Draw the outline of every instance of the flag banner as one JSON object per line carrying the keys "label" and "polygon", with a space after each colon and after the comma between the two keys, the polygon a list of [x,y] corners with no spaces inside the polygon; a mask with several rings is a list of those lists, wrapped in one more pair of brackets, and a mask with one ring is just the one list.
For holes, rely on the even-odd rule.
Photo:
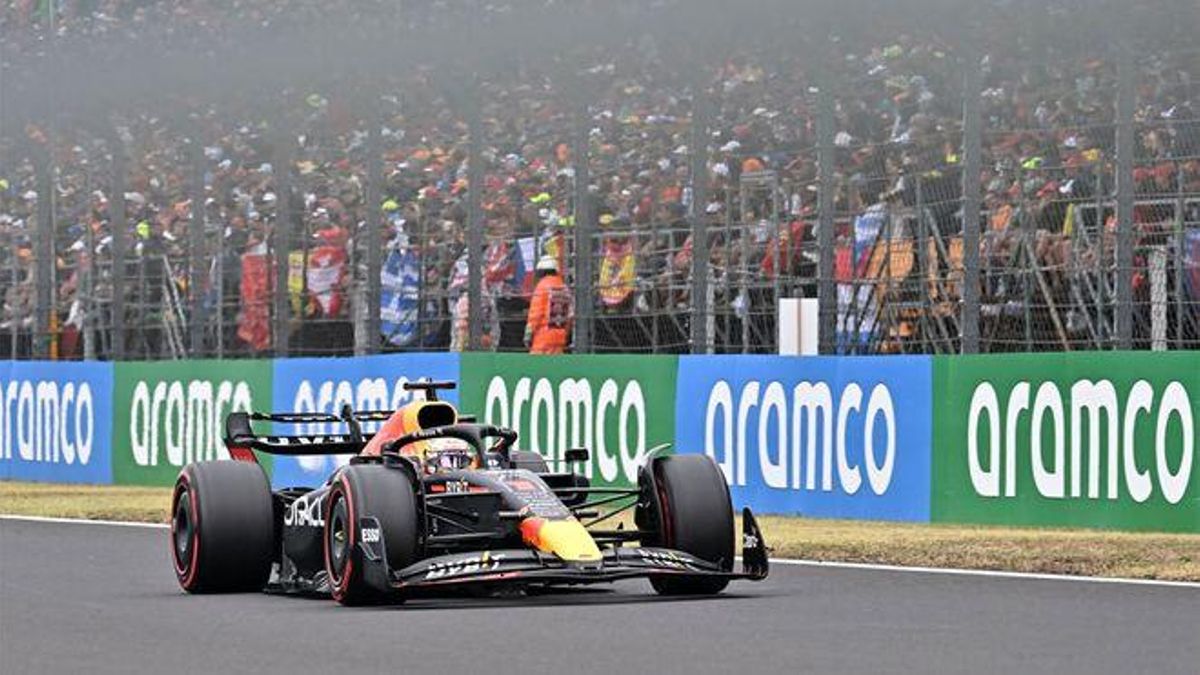
{"label": "flag banner", "polygon": [[530,296],[536,283],[534,271],[538,255],[537,239],[533,237],[524,237],[517,240],[516,273],[516,284],[523,296]]}
{"label": "flag banner", "polygon": [[344,297],[342,286],[346,269],[346,251],[340,246],[321,246],[314,249],[309,256],[307,275],[309,295],[316,303],[323,315],[328,317],[337,316],[341,313]]}
{"label": "flag banner", "polygon": [[420,269],[418,257],[411,248],[391,248],[381,270],[380,324],[382,333],[388,342],[397,346],[405,346],[413,344],[417,337]]}
{"label": "flag banner", "polygon": [[489,244],[485,253],[485,264],[483,280],[487,289],[500,294],[507,295],[513,292],[517,283],[517,260],[518,256],[514,254],[514,248],[506,242],[497,240]]}
{"label": "flag banner", "polygon": [[854,223],[854,253],[856,276],[863,277],[866,271],[872,250],[881,233],[886,217],[886,213],[881,205],[874,205],[862,214],[856,217]]}
{"label": "flag banner", "polygon": [[237,324],[237,336],[257,351],[266,350],[270,345],[271,264],[267,255],[259,253],[246,253],[241,258],[242,271],[240,285],[240,294],[241,304]]}
{"label": "flag banner", "polygon": [[634,293],[636,283],[634,245],[630,239],[606,239],[600,268],[599,291],[602,304],[607,307],[613,307],[622,304]]}

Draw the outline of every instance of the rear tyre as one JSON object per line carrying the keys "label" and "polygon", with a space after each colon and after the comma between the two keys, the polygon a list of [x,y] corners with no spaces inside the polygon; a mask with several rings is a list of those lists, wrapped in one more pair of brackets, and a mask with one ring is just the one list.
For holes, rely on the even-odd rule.
{"label": "rear tyre", "polygon": [[381,527],[388,568],[400,569],[417,561],[420,530],[417,505],[417,496],[409,476],[400,469],[374,464],[352,464],[342,469],[334,478],[327,498],[324,534],[325,565],[331,591],[335,600],[344,605],[368,604],[384,600],[403,601],[402,597],[386,595],[365,583],[364,562],[358,544],[361,540],[358,519],[365,516],[376,517]]}
{"label": "rear tyre", "polygon": [[[678,455],[657,459],[644,469],[639,481],[653,508],[637,514],[639,527],[657,526],[657,535],[644,543],[685,552],[718,565],[725,571],[732,571],[734,556],[734,521],[728,488],[723,475],[713,460],[705,455]],[[728,585],[728,580],[701,576],[662,575],[649,577],[653,588],[661,595],[701,595],[718,593]]]}
{"label": "rear tyre", "polygon": [[510,453],[510,462],[513,469],[522,469],[540,474],[549,473],[549,467],[544,457],[540,454],[536,452],[525,450],[512,450]]}
{"label": "rear tyre", "polygon": [[261,590],[267,581],[275,554],[274,512],[270,488],[264,473],[256,463],[222,460],[190,464],[182,470],[176,482],[171,505],[171,551],[178,582],[183,589],[191,593],[213,593]]}

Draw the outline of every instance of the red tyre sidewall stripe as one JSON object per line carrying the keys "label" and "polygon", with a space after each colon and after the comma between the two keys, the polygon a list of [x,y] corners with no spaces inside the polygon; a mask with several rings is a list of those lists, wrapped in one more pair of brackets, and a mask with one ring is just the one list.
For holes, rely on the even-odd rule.
{"label": "red tyre sidewall stripe", "polygon": [[329,577],[331,588],[336,596],[332,563],[330,540],[333,517],[333,509],[336,496],[341,489],[340,484],[335,484],[330,489],[328,493],[326,508],[326,516],[323,534],[323,548],[326,572]]}
{"label": "red tyre sidewall stripe", "polygon": [[665,548],[674,548],[673,533],[670,516],[670,507],[667,492],[662,478],[661,471],[657,470],[657,465],[656,463],[654,474],[656,491],[658,496],[659,506],[660,525],[662,529],[662,543]]}
{"label": "red tyre sidewall stripe", "polygon": [[[330,577],[332,594],[335,600],[341,600],[348,590],[349,580],[353,573],[353,562],[352,553],[354,544],[355,516],[353,499],[350,485],[345,476],[341,474],[337,484],[330,491],[329,502],[327,506],[326,530],[324,538],[324,549],[326,570]],[[334,500],[338,493],[342,494],[347,505],[348,521],[346,526],[347,534],[345,566],[334,582],[329,532],[332,526]]]}
{"label": "red tyre sidewall stripe", "polygon": [[171,534],[171,549],[177,575],[180,585],[186,590],[191,590],[194,585],[197,574],[197,566],[200,546],[199,531],[200,520],[196,496],[188,472],[184,471],[178,478],[173,506],[177,507],[177,501],[181,492],[185,492],[189,500],[191,525],[190,542],[190,559],[186,570],[179,559],[175,544],[175,529],[174,508],[172,513]]}

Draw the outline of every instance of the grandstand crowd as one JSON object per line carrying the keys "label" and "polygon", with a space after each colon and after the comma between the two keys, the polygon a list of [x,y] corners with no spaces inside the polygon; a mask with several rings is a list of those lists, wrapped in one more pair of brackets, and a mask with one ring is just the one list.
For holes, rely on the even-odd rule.
{"label": "grandstand crowd", "polygon": [[[715,306],[730,309],[718,332],[774,313],[773,293],[810,291],[816,269],[818,96],[833,98],[838,282],[874,275],[854,223],[873,209],[930,211],[930,225],[949,241],[960,235],[964,71],[978,62],[981,78],[983,239],[984,300],[999,313],[1020,301],[1012,268],[1044,269],[1046,299],[1068,299],[1070,267],[1113,268],[1118,49],[1129,47],[1135,72],[1135,236],[1141,247],[1164,242],[1178,221],[1200,229],[1200,56],[1195,3],[984,0],[945,17],[879,8],[816,24],[799,9],[779,27],[736,24],[714,44],[662,35],[661,26],[549,51],[526,44],[473,81],[429,58],[370,73],[318,73],[256,88],[210,81],[200,94],[183,87],[72,114],[70,107],[91,94],[64,79],[44,113],[7,127],[0,141],[0,347],[28,354],[35,325],[35,239],[40,201],[52,199],[55,233],[55,348],[62,359],[82,355],[81,328],[96,329],[102,358],[112,330],[125,330],[131,355],[160,356],[170,349],[170,313],[180,314],[191,283],[199,284],[224,355],[270,352],[271,233],[285,212],[292,213],[288,287],[296,353],[351,352],[364,301],[366,228],[379,228],[384,246],[383,342],[392,348],[462,349],[467,328],[468,100],[477,100],[483,132],[484,348],[521,350],[536,262],[548,256],[572,279],[578,105],[586,101],[590,209],[595,227],[594,329],[597,349],[686,351],[692,255],[708,255]],[[234,41],[332,22],[342,26],[438,34],[481,14],[509,17],[572,5],[604,12],[605,3],[540,0],[388,3],[381,0],[15,0],[0,7],[1,106],[41,85],[30,73],[71,71],[70,57],[137,46],[150,54],[194,50],[210,56],[238,48]],[[694,205],[690,185],[693,105],[698,89],[710,99],[706,203]],[[124,190],[130,256],[112,265],[112,155],[119,145],[129,154]],[[369,222],[366,199],[371,105],[382,122],[381,222]],[[203,279],[188,279],[189,225],[199,216],[205,225]],[[1141,31],[1129,44],[1116,44],[1117,6],[1137,17]],[[660,1],[653,11],[687,31],[689,3]],[[111,276],[127,278],[125,317],[110,316]],[[50,196],[39,190],[37,161],[43,151],[56,169]],[[693,211],[704,214],[708,238],[694,243],[688,218]],[[314,50],[346,50],[349,32],[313,45]],[[280,193],[280,157],[290,157],[290,194]],[[1135,296],[1147,296],[1145,272],[1135,274]],[[203,178],[203,202],[196,201],[196,173]],[[961,261],[947,260],[947,277],[961,270]]]}

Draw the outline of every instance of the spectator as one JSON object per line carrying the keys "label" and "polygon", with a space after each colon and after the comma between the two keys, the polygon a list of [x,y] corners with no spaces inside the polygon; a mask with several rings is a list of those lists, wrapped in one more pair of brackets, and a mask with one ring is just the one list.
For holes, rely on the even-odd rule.
{"label": "spectator", "polygon": [[[958,236],[963,60],[956,43],[966,21],[906,7],[872,9],[868,23],[848,12],[830,15],[829,30],[816,35],[789,19],[744,26],[720,16],[721,41],[675,40],[714,19],[677,0],[654,3],[528,0],[410,3],[402,14],[377,0],[250,0],[180,3],[157,0],[19,1],[0,7],[0,69],[7,120],[34,119],[0,128],[0,235],[9,251],[30,250],[40,181],[26,155],[53,159],[56,268],[61,282],[86,271],[101,303],[111,301],[111,280],[125,276],[127,316],[83,323],[105,331],[128,325],[136,356],[160,356],[161,304],[196,287],[215,300],[226,355],[270,346],[267,317],[253,313],[253,330],[235,331],[248,247],[287,227],[295,261],[293,321],[300,349],[349,350],[352,320],[362,316],[365,247],[378,227],[382,245],[398,227],[412,243],[417,331],[396,348],[459,348],[465,303],[452,271],[466,241],[468,190],[478,190],[487,213],[484,315],[494,305],[495,348],[520,348],[535,260],[552,248],[562,270],[572,269],[577,151],[581,132],[590,157],[589,212],[604,215],[593,279],[597,342],[613,348],[687,349],[691,254],[689,212],[706,214],[714,326],[733,334],[742,316],[754,315],[768,342],[775,294],[813,286],[817,189],[815,91],[834,100],[833,197],[838,241],[856,216],[883,202],[896,217],[886,237],[917,237],[911,213],[923,208],[943,237]],[[1114,186],[1116,67],[1106,48],[1113,9],[1070,0],[991,0],[971,6],[983,71],[984,259],[1018,280],[1030,268],[1059,270],[1050,285],[1066,295],[1069,266],[1114,260],[1104,237],[1084,242],[1078,233],[1103,231]],[[1196,195],[1200,156],[1196,95],[1197,52],[1190,39],[1195,10],[1188,2],[1135,0],[1132,11],[1148,38],[1137,44],[1136,172],[1138,242],[1151,241],[1175,214],[1174,198]],[[443,38],[451,27],[478,19],[480,44],[510,16],[533,22],[561,8],[632,20],[602,39],[554,48],[545,34],[525,48],[514,37],[475,81],[482,125],[483,185],[467,185],[468,140],[461,73],[441,69],[468,50],[417,55],[410,68],[379,67],[364,38],[382,30],[394,42]],[[180,78],[147,96],[125,83],[83,81],[96,64],[122,64],[128,48],[173,76],[173,56],[256,55],[274,43],[296,59],[253,60],[251,88],[230,72]],[[125,189],[130,260],[112,262],[112,139],[93,136],[113,112],[122,147],[131,157]],[[34,275],[11,252],[1,259],[6,325],[30,337]],[[382,222],[367,222],[367,133],[362,101],[381,106]],[[693,148],[692,103],[701,90],[710,98],[710,137]],[[709,204],[692,204],[689,173],[696,153],[707,156]],[[71,325],[72,297],[58,284],[56,325]],[[31,103],[55,82],[53,140],[43,108]],[[1005,283],[1001,302],[1024,302],[1023,284]],[[657,32],[647,17],[657,10],[671,17],[672,32]],[[192,265],[193,224],[203,228],[200,264]],[[323,80],[319,75],[366,54],[366,62]],[[821,55],[829,80],[816,87],[813,53]],[[565,93],[568,79],[587,96],[585,109]],[[70,72],[46,74],[51,49]],[[691,65],[714,64],[697,82]],[[1026,231],[1035,261],[1022,261]],[[281,168],[291,179],[291,192],[282,193]],[[276,167],[284,150],[294,161]]]}
{"label": "spectator", "polygon": [[569,342],[569,337],[573,316],[571,295],[558,270],[558,262],[554,257],[546,255],[540,258],[536,266],[538,280],[531,301],[525,331],[525,343],[531,354],[561,354],[565,352]]}

